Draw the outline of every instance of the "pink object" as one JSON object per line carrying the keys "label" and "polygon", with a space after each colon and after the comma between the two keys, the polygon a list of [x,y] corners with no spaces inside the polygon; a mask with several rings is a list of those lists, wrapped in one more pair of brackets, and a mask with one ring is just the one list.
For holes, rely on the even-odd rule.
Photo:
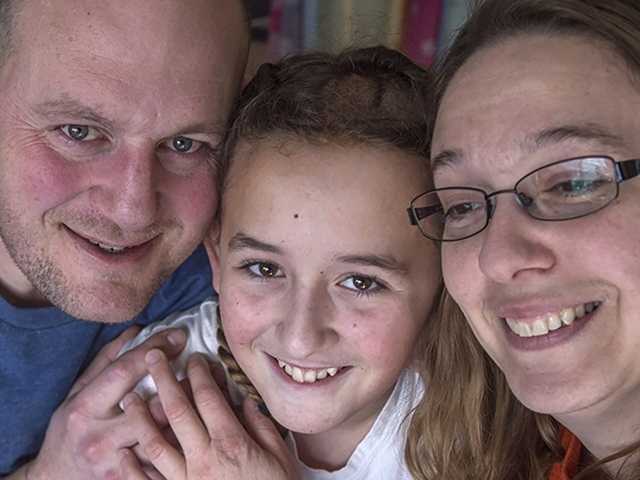
{"label": "pink object", "polygon": [[442,0],[408,0],[403,38],[403,49],[405,53],[417,63],[426,66],[431,64],[437,51],[437,44],[440,24],[442,13]]}

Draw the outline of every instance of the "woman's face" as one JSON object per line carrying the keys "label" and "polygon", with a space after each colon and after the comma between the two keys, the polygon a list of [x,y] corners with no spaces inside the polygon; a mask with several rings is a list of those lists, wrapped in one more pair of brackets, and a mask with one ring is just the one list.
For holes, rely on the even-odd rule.
{"label": "woman's face", "polygon": [[[532,219],[517,204],[513,195],[498,195],[496,211],[487,229],[466,240],[443,244],[443,270],[446,286],[463,310],[477,338],[505,374],[515,395],[532,410],[567,417],[593,407],[592,412],[606,411],[640,396],[640,177],[621,184],[619,198],[604,209],[583,218],[559,222],[545,222]],[[490,191],[512,188],[518,179],[536,168],[557,160],[585,155],[609,155],[618,161],[640,157],[640,94],[622,60],[609,49],[587,38],[564,36],[550,37],[529,35],[512,38],[475,54],[456,74],[442,102],[434,134],[433,157],[435,186],[474,186]],[[574,323],[543,333],[555,317],[578,315]],[[526,328],[541,334],[529,337],[522,336]]]}
{"label": "woman's face", "polygon": [[274,418],[290,430],[309,434],[336,431],[364,433],[384,403],[403,367],[410,363],[413,345],[425,323],[440,283],[438,249],[407,222],[406,208],[410,200],[429,184],[421,159],[382,147],[315,145],[292,140],[241,146],[235,158],[223,199],[221,235],[212,257],[224,331],[234,356],[265,401]]}

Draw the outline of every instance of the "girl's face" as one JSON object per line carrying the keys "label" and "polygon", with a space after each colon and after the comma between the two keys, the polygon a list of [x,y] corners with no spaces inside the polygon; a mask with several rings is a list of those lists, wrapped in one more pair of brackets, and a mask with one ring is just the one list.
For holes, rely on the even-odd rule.
{"label": "girl's face", "polygon": [[423,329],[441,280],[438,249],[407,222],[406,206],[429,182],[422,160],[393,149],[360,145],[340,146],[287,142],[239,146],[224,195],[220,237],[212,257],[215,289],[220,293],[220,307],[224,330],[234,356],[262,396],[274,418],[291,431],[311,434],[336,430],[363,435],[387,399],[402,368],[410,363],[414,344]]}

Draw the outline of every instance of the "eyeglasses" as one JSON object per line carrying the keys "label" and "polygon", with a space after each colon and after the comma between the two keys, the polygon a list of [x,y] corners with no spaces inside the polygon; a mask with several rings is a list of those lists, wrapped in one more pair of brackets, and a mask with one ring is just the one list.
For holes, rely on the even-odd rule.
{"label": "eyeglasses", "polygon": [[640,159],[617,161],[608,156],[584,156],[554,162],[534,170],[518,180],[513,188],[488,193],[481,189],[470,187],[448,187],[430,190],[414,198],[407,209],[411,224],[418,226],[424,236],[436,241],[456,241],[465,239],[477,234],[487,227],[496,207],[497,195],[510,193],[515,195],[517,203],[534,219],[545,221],[562,221],[583,217],[604,208],[619,196],[619,183],[640,175]]}

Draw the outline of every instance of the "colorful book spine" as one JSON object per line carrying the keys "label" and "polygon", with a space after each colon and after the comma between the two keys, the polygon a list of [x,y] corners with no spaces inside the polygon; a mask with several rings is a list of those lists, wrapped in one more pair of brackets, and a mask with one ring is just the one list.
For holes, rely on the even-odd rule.
{"label": "colorful book spine", "polygon": [[304,0],[273,0],[271,7],[271,12],[269,24],[269,56],[271,60],[276,60],[287,54],[300,52],[304,49],[303,40],[303,18]]}
{"label": "colorful book spine", "polygon": [[392,47],[399,47],[402,40],[402,31],[406,0],[304,0],[304,21],[303,45],[307,49],[325,50],[334,52],[348,47],[367,46],[382,44]]}
{"label": "colorful book spine", "polygon": [[407,13],[402,48],[405,53],[417,63],[428,67],[434,60],[438,47],[439,29],[442,16],[443,0],[409,0],[407,6]]}

